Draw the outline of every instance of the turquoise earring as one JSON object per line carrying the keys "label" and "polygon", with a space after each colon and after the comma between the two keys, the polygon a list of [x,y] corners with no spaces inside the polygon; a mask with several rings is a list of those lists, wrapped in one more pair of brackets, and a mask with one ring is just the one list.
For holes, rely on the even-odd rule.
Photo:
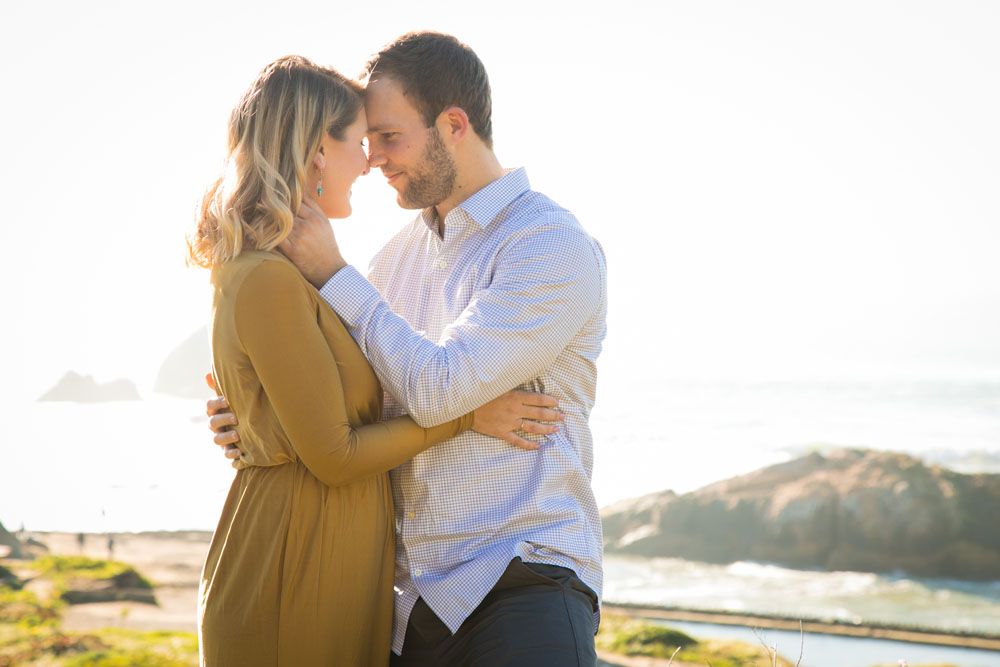
{"label": "turquoise earring", "polygon": [[317,191],[317,196],[321,196],[323,192],[322,183],[322,170],[320,170],[320,179],[316,189]]}

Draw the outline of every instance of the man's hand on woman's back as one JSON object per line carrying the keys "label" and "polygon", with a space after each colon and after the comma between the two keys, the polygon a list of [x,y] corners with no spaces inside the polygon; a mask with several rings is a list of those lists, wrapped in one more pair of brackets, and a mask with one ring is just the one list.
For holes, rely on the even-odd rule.
{"label": "man's hand on woman's back", "polygon": [[[228,402],[224,396],[219,395],[207,401],[206,413],[209,418],[209,428],[214,432],[214,441],[216,445],[223,447],[225,457],[229,459],[239,459],[242,455],[242,451],[238,448],[239,436],[234,427],[238,424],[235,414],[230,411]],[[208,373],[206,377],[206,382],[213,391],[217,391],[212,374]]]}

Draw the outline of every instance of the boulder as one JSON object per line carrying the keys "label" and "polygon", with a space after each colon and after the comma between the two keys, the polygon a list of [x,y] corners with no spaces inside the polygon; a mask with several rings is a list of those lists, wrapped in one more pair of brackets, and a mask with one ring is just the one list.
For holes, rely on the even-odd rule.
{"label": "boulder", "polygon": [[995,524],[1000,513],[1000,474],[966,475],[926,464],[906,454],[861,450],[843,450],[827,456],[811,455],[711,485],[684,495],[662,492],[619,503],[602,510],[606,552],[675,557],[719,563],[753,559],[796,567],[886,572],[903,570],[913,575],[977,580],[1000,579],[1000,533]]}

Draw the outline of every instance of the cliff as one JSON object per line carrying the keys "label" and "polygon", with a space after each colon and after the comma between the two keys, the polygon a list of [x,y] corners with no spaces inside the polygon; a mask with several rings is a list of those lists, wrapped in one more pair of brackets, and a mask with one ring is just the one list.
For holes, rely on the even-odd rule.
{"label": "cliff", "polygon": [[208,398],[212,393],[205,384],[204,375],[210,371],[212,362],[209,347],[207,327],[202,327],[171,351],[165,359],[158,372],[154,385],[155,392],[186,398]]}
{"label": "cliff", "polygon": [[[22,557],[22,552],[21,543],[15,535],[6,530],[1,521],[0,523],[0,556],[2,556],[5,552],[7,556],[14,558],[18,558]],[[2,573],[0,573],[0,578],[2,578]]]}
{"label": "cliff", "polygon": [[682,496],[666,491],[619,503],[602,510],[606,552],[675,557],[719,563],[753,559],[796,567],[883,572],[901,570],[917,576],[979,580],[1000,579],[1000,530],[996,529],[1000,510],[1000,474],[965,475],[924,463],[905,454],[860,450],[845,450],[826,457],[816,454],[710,485]]}
{"label": "cliff", "polygon": [[90,376],[85,376],[69,371],[60,379],[58,383],[37,399],[41,401],[57,401],[91,403],[100,402],[140,400],[140,396],[134,383],[126,379],[120,379],[105,383],[98,383]]}

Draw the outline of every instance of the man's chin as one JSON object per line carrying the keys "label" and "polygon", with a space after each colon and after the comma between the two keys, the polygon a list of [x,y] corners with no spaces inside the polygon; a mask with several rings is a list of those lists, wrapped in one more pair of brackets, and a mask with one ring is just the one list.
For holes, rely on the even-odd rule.
{"label": "man's chin", "polygon": [[398,191],[396,200],[398,206],[406,210],[421,210],[425,208],[425,206],[415,203],[405,198],[404,194]]}

